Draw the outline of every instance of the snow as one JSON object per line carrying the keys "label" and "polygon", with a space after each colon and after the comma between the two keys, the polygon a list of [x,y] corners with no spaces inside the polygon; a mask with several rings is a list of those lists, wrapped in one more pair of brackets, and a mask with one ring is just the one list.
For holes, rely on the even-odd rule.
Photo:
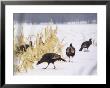
{"label": "snow", "polygon": [[[66,24],[68,25],[63,24],[59,24],[58,26],[57,24],[58,30],[57,35],[60,41],[62,41],[64,38],[63,45],[64,43],[63,54],[63,58],[68,61],[66,62],[59,61],[55,62],[56,69],[53,69],[53,64],[50,64],[48,68],[46,69],[41,69],[47,66],[47,63],[43,63],[39,65],[36,65],[37,62],[36,61],[33,65],[34,68],[32,70],[28,70],[28,72],[20,73],[16,75],[96,75],[97,73],[97,46],[95,46],[92,44],[89,48],[89,50],[85,52],[85,50],[81,51],[79,51],[80,47],[83,41],[88,41],[90,37],[91,38],[96,42],[97,38],[97,25],[95,24]],[[36,33],[41,31],[46,25],[40,25],[24,24],[23,27],[24,35],[27,36],[31,34],[36,36]],[[74,47],[75,47],[76,51],[75,57],[71,58],[71,62],[68,62],[69,60],[65,53],[66,48],[68,47],[71,42]],[[53,25],[54,27],[57,25]],[[15,27],[17,27],[16,25]]]}

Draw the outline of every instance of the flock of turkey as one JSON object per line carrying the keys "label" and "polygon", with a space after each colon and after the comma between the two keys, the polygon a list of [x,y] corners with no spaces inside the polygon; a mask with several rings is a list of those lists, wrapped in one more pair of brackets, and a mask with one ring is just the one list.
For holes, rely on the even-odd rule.
{"label": "flock of turkey", "polygon": [[[49,64],[44,68],[42,69],[46,69],[49,65],[51,62],[54,66],[54,70],[56,68],[54,64],[55,61],[62,61],[66,62],[66,60],[61,57],[62,56],[55,53],[47,53],[43,55],[41,59],[37,62],[37,65],[42,64],[40,63],[46,62]],[[72,57],[72,59],[75,55],[75,51],[76,53],[75,48],[72,44],[72,42],[69,47],[66,48],[66,54],[69,58],[69,63],[70,61],[70,57]],[[85,48],[87,48],[88,51],[88,49],[92,43],[92,39],[89,39],[89,41],[86,41],[81,44],[81,48],[78,50],[81,51]],[[32,42],[31,40],[28,46],[28,44],[22,45],[16,49],[18,49],[18,51],[22,51],[26,52],[26,50],[28,47],[32,47]]]}
{"label": "flock of turkey", "polygon": [[[43,68],[46,69],[49,65],[51,62],[54,66],[54,70],[56,68],[54,64],[54,62],[58,60],[58,61],[62,61],[66,62],[66,60],[62,58],[61,57],[61,56],[55,53],[48,53],[44,54],[40,60],[41,61],[38,61],[37,65],[42,64],[40,63],[47,62],[48,63],[47,67]],[[70,57],[74,57],[75,55],[75,49],[72,44],[72,42],[69,47],[66,48],[66,54],[69,58],[69,63],[70,61]],[[92,41],[91,40],[93,39],[88,39],[90,40],[88,41],[83,42],[80,49],[78,50],[81,51],[85,48],[87,48],[88,51],[88,49],[92,43]]]}
{"label": "flock of turkey", "polygon": [[[22,72],[22,69],[26,70],[26,73],[28,68],[33,68],[33,64],[36,60],[37,61],[36,65],[38,65],[44,62],[47,62],[48,65],[44,68],[42,69],[47,69],[50,63],[53,64],[55,70],[55,68],[56,68],[54,63],[57,61],[62,61],[66,62],[68,61],[64,59],[62,55],[62,51],[61,53],[63,47],[62,42],[59,41],[56,35],[58,29],[57,28],[56,26],[54,29],[50,26],[51,27],[46,26],[48,27],[44,28],[44,33],[42,34],[44,34],[46,39],[44,40],[46,41],[41,41],[44,39],[42,39],[43,37],[39,35],[43,33],[37,34],[38,36],[36,40],[37,42],[36,41],[36,46],[37,47],[33,48],[33,43],[30,39],[29,44],[23,43],[23,45],[21,41],[21,45],[20,43],[19,46],[16,46],[15,53],[18,58],[19,58],[18,60],[22,62],[18,64],[17,63],[15,70],[16,68],[15,72]],[[75,46],[74,48],[74,44],[73,46],[71,42],[70,44],[67,48],[66,46],[65,52],[66,50],[65,54],[68,58],[69,60],[70,63],[71,61],[71,57],[74,58],[76,51]],[[79,52],[84,51],[82,50],[86,48],[88,52],[88,49],[92,43],[93,43],[94,43],[94,41],[92,42],[92,41],[91,37],[88,41],[84,41],[81,45],[79,51]],[[21,40],[25,39],[23,37],[23,36],[20,36]],[[22,35],[24,34],[20,34]]]}

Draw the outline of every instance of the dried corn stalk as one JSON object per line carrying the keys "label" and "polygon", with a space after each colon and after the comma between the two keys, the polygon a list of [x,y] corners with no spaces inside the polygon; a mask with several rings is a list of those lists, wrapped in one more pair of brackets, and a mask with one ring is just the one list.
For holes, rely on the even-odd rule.
{"label": "dried corn stalk", "polygon": [[[22,72],[26,71],[26,73],[28,69],[32,69],[34,67],[32,66],[35,61],[40,60],[43,54],[48,53],[57,53],[61,55],[62,54],[62,50],[63,46],[61,42],[59,40],[57,36],[57,29],[58,31],[57,27],[55,28],[52,27],[52,26],[48,26],[44,28],[41,32],[42,33],[37,33],[36,42],[36,47],[34,48],[29,47],[26,52],[22,53],[24,54],[20,54],[16,57],[18,57],[21,63],[17,64],[19,65],[14,65],[16,70],[14,71],[18,72]],[[24,43],[25,43],[25,41],[23,33],[20,34],[22,35],[18,38],[19,44],[17,45],[20,45]]]}

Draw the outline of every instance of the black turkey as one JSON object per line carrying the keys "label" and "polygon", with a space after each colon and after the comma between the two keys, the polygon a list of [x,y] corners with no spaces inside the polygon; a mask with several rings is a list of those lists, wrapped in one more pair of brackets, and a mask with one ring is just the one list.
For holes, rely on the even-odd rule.
{"label": "black turkey", "polygon": [[70,57],[73,57],[75,54],[75,49],[72,45],[72,42],[68,48],[67,46],[66,53],[66,54],[69,58],[69,63],[70,61]]}
{"label": "black turkey", "polygon": [[30,41],[29,44],[23,44],[19,46],[17,46],[16,53],[18,53],[23,52],[21,53],[28,51],[26,50],[30,47],[32,47],[32,41]]}
{"label": "black turkey", "polygon": [[30,46],[27,44],[23,45],[19,45],[21,46],[17,47],[17,51],[18,53],[21,52],[26,52],[26,49]]}
{"label": "black turkey", "polygon": [[83,42],[80,49],[78,50],[81,51],[83,50],[83,48],[87,48],[88,51],[88,49],[92,43],[92,39],[88,39],[90,40],[88,41]]}
{"label": "black turkey", "polygon": [[43,69],[46,69],[49,65],[51,62],[54,66],[54,70],[56,68],[54,64],[55,61],[62,61],[66,62],[66,60],[62,59],[61,56],[55,53],[48,53],[44,54],[40,60],[40,61],[37,62],[37,65],[42,64],[40,63],[47,62],[48,63],[47,67]]}

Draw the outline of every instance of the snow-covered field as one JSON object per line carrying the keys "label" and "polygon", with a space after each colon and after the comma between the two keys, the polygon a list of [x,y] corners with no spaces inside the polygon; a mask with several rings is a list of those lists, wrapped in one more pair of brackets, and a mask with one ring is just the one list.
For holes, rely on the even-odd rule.
{"label": "snow-covered field", "polygon": [[[62,24],[63,25],[59,24],[58,26],[57,24],[58,30],[57,35],[60,41],[64,40],[63,41],[64,46],[63,51],[63,58],[67,60],[67,62],[61,62],[59,61],[55,62],[56,69],[53,69],[53,64],[50,64],[48,68],[46,69],[42,69],[42,68],[47,66],[47,63],[43,63],[39,65],[36,65],[37,62],[36,61],[33,65],[34,69],[30,70],[29,69],[27,73],[19,73],[19,75],[96,75],[97,73],[97,46],[94,45],[94,44],[89,47],[89,52],[79,51],[80,45],[81,47],[82,42],[87,41],[90,39],[88,38],[92,38],[93,41],[97,42],[97,25],[95,24],[70,24],[66,25]],[[46,25],[28,25],[24,24],[23,27],[24,34],[25,36],[32,35],[36,35],[36,33],[41,31]],[[68,62],[69,58],[66,56],[65,51],[67,47],[68,47],[70,43],[72,43],[76,50],[76,54],[72,59],[71,57],[71,62]],[[56,27],[56,25],[52,25],[55,27]],[[16,34],[18,31],[15,32],[15,33]],[[14,27],[18,28],[17,26]]]}

